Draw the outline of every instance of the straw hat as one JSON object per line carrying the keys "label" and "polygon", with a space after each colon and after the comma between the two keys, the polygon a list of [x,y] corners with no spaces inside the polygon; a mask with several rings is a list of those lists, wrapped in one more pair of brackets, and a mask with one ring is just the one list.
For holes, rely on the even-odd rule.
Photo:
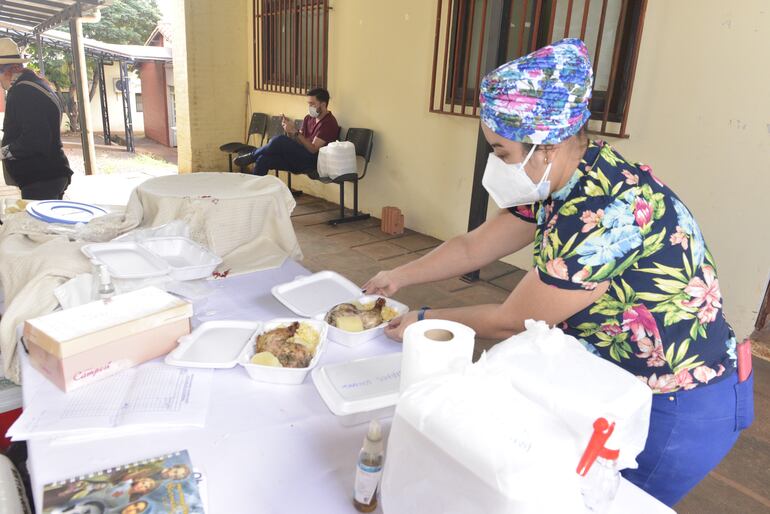
{"label": "straw hat", "polygon": [[21,52],[16,42],[11,39],[12,38],[0,38],[0,64],[24,63],[30,60],[25,58],[21,55]]}

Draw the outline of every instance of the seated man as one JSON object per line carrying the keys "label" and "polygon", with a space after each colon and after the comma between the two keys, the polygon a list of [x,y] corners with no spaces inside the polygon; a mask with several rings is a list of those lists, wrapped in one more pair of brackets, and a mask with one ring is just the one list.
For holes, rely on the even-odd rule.
{"label": "seated man", "polygon": [[304,118],[301,129],[297,130],[293,122],[282,115],[282,124],[285,134],[273,137],[266,145],[237,157],[233,162],[241,167],[254,161],[254,174],[264,176],[271,170],[283,170],[295,173],[304,173],[317,179],[316,167],[319,149],[339,137],[339,126],[333,114],[328,110],[329,94],[327,90],[322,88],[316,88],[309,91],[307,95],[309,114]]}

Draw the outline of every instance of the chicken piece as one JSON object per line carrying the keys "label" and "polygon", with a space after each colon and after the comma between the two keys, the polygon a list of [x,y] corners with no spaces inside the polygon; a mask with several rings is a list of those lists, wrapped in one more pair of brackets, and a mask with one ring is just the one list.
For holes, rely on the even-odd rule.
{"label": "chicken piece", "polygon": [[383,323],[382,310],[386,302],[384,298],[380,297],[376,301],[374,306],[369,310],[361,311],[360,316],[365,330],[375,327]]}
{"label": "chicken piece", "polygon": [[313,357],[312,353],[308,347],[299,343],[287,342],[283,344],[275,355],[279,361],[284,367],[291,368],[304,368],[308,366]]}
{"label": "chicken piece", "polygon": [[[294,336],[299,327],[299,323],[295,322],[288,326],[271,330],[259,336],[256,345],[256,353],[265,352],[269,352],[278,357],[282,347]],[[279,360],[283,363],[279,356]]]}
{"label": "chicken piece", "polygon": [[360,315],[360,311],[355,305],[348,303],[344,303],[336,306],[331,309],[327,314],[325,321],[331,325],[337,326],[337,318],[344,317],[356,317]]}

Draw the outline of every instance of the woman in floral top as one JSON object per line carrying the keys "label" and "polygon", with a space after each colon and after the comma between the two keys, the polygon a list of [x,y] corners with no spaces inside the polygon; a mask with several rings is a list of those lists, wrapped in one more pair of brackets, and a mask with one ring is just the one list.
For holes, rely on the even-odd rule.
{"label": "woman in floral top", "polygon": [[533,267],[503,304],[411,312],[391,322],[385,332],[399,341],[407,325],[426,317],[458,321],[474,328],[480,337],[503,339],[524,329],[525,319],[543,319],[579,339],[590,351],[634,374],[655,392],[646,447],[638,457],[638,469],[623,470],[624,476],[668,505],[674,505],[726,455],[753,416],[752,377],[739,384],[736,371],[736,339],[724,316],[715,264],[696,221],[677,195],[656,178],[649,166],[630,163],[607,143],[589,141],[585,133],[592,82],[592,67],[582,40],[566,39],[500,67],[485,77],[480,98],[482,129],[492,149],[482,182],[492,198],[506,210],[474,231],[452,239],[419,260],[378,274],[365,285],[366,292],[390,295],[402,287],[462,275],[534,243]]}

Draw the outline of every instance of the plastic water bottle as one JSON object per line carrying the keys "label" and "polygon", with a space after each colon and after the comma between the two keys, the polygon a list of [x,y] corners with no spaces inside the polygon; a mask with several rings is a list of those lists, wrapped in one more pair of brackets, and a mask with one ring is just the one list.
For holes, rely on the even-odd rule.
{"label": "plastic water bottle", "polygon": [[99,275],[99,284],[98,293],[101,300],[107,301],[113,297],[115,290],[110,274],[105,265],[99,265],[98,269]]}
{"label": "plastic water bottle", "polygon": [[599,514],[607,513],[617,493],[620,482],[620,474],[618,468],[616,459],[609,459],[599,457],[593,464],[583,478],[583,483],[581,489],[585,506],[592,512]]}
{"label": "plastic water bottle", "polygon": [[368,431],[359,455],[356,474],[354,493],[354,506],[358,511],[367,513],[375,510],[378,503],[377,495],[379,482],[382,472],[384,456],[381,425],[377,420],[371,420]]}

